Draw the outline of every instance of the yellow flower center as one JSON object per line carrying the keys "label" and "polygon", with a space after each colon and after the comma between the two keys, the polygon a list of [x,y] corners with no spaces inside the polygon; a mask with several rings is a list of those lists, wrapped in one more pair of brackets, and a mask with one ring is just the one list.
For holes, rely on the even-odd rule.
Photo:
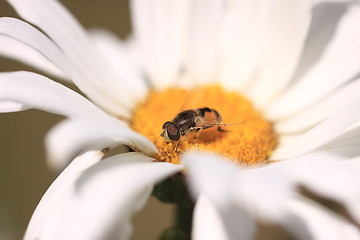
{"label": "yellow flower center", "polygon": [[[269,157],[276,145],[277,141],[271,122],[265,120],[261,114],[255,110],[251,103],[243,96],[238,93],[226,91],[222,88],[218,86],[211,86],[207,87],[199,88],[191,91],[179,88],[172,88],[162,91],[152,91],[144,102],[136,108],[131,124],[132,128],[147,137],[155,144],[159,151],[156,161],[178,164],[182,155],[186,150],[195,149],[212,152],[220,153],[224,155],[235,162],[247,165],[259,164],[267,162]],[[179,141],[166,141],[161,135],[164,122],[171,121],[180,113],[185,110],[194,109],[204,108],[205,107],[216,110],[221,116],[221,122],[216,122],[215,119],[203,121],[204,117],[199,114],[196,128],[181,137]],[[208,116],[212,116],[215,112],[207,112]],[[217,126],[221,126],[224,131],[219,131]],[[205,126],[210,128],[203,129]]]}

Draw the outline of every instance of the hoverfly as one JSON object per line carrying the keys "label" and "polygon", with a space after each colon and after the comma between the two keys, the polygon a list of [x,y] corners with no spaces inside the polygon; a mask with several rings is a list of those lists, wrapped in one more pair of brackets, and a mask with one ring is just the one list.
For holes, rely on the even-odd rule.
{"label": "hoverfly", "polygon": [[222,122],[222,118],[218,111],[214,109],[207,107],[202,108],[190,109],[183,111],[176,115],[172,121],[168,121],[163,124],[161,136],[168,142],[174,142],[179,141],[174,151],[176,151],[181,142],[181,139],[192,133],[197,133],[195,137],[196,139],[202,130],[214,127],[217,127],[217,131],[226,132],[225,130],[220,127],[236,125],[243,123],[245,121],[239,122],[236,124],[227,124]]}
{"label": "hoverfly", "polygon": [[194,133],[195,133],[194,139],[198,138],[201,131],[210,128],[217,127],[217,130],[221,132],[229,132],[221,127],[240,125],[246,121],[243,120],[235,119],[235,121],[224,121],[221,115],[218,111],[213,108],[207,107],[200,107],[199,103],[202,99],[206,99],[207,97],[203,88],[196,88],[192,90],[181,108],[180,112],[170,121],[165,122],[162,127],[162,132],[160,135],[167,143],[174,142],[178,142],[175,148],[175,152],[181,143],[181,140],[185,138]]}
{"label": "hoverfly", "polygon": [[163,124],[161,136],[167,141],[178,141],[182,137],[195,132],[200,132],[201,130],[217,126],[219,131],[226,131],[220,128],[226,125],[221,122],[221,115],[214,109],[209,108],[204,106],[204,108],[192,109],[186,110],[179,113],[172,121],[168,121]]}

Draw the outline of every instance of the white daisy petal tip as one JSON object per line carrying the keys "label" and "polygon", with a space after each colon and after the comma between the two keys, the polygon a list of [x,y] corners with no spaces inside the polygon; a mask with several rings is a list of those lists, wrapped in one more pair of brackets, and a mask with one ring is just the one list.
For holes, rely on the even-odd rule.
{"label": "white daisy petal tip", "polygon": [[222,156],[218,154],[198,151],[191,151],[183,155],[182,162],[187,170],[189,178],[188,179],[191,193],[196,199],[202,193],[208,196],[214,204],[221,208],[227,206],[229,198],[229,189],[232,185],[231,182],[233,179],[239,168],[237,165],[227,160]]}
{"label": "white daisy petal tip", "polygon": [[138,152],[141,152],[150,157],[156,157],[157,153],[158,155],[158,150],[154,144],[148,139],[140,135],[138,136],[141,137],[141,141],[136,141],[136,144],[130,144],[130,147],[134,150]]}
{"label": "white daisy petal tip", "polygon": [[26,105],[13,101],[1,100],[0,103],[0,113],[16,112],[25,110],[28,108],[24,106]]}
{"label": "white daisy petal tip", "polygon": [[84,117],[105,115],[106,114],[88,100],[79,94],[60,84],[44,76],[32,72],[22,71],[17,71],[13,72],[0,72],[0,111],[18,111],[33,108],[69,117]]}
{"label": "white daisy petal tip", "polygon": [[[228,240],[225,227],[220,215],[220,214],[216,208],[208,197],[204,195],[200,195],[199,199],[197,200],[194,212],[193,220],[193,224],[192,239],[197,240],[201,240],[205,239],[210,240]],[[208,230],[211,229],[211,231]]]}

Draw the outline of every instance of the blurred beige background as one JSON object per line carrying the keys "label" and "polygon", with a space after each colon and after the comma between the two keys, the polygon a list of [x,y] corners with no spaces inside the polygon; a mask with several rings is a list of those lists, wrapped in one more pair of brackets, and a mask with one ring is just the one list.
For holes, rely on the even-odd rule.
{"label": "blurred beige background", "polygon": [[[24,112],[5,114],[0,114],[0,240],[5,240],[21,239],[33,211],[43,194],[57,175],[46,168],[44,157],[43,137],[48,130],[62,118],[40,111],[30,110]],[[130,24],[128,2],[123,0],[60,0],[71,11],[86,28],[101,27],[108,28],[123,38],[129,32]],[[158,202],[156,199],[152,199],[143,211],[135,217],[135,234],[133,239],[137,240],[144,239],[156,239],[162,230],[171,225],[172,207]],[[0,71],[31,70],[31,68],[11,60],[0,57]],[[17,15],[5,1],[0,0],[0,17]]]}

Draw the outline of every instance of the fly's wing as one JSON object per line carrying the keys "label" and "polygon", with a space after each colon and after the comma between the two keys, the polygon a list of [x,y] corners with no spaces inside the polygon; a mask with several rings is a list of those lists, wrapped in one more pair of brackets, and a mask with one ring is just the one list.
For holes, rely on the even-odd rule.
{"label": "fly's wing", "polygon": [[218,122],[216,121],[216,117],[214,114],[215,118],[213,117],[206,118],[206,114],[204,119],[201,123],[203,128],[218,127],[226,127],[242,125],[243,124],[247,122],[244,119],[238,118],[225,119],[220,122]]}
{"label": "fly's wing", "polygon": [[218,116],[212,111],[210,112],[206,112],[204,113],[203,122],[204,127],[208,127],[212,125],[215,125],[220,123],[218,119]]}
{"label": "fly's wing", "polygon": [[185,110],[199,108],[199,107],[203,107],[201,104],[202,99],[203,101],[204,95],[204,89],[199,87],[196,87],[188,93],[186,97],[185,95],[185,100],[180,110],[180,112]]}
{"label": "fly's wing", "polygon": [[203,98],[204,94],[204,90],[203,90],[199,87],[197,87],[190,91],[185,90],[179,94],[174,95],[176,102],[172,110],[171,118],[166,119],[166,120],[170,119],[174,120],[180,113],[186,110],[195,109],[196,109],[199,104],[199,103]]}
{"label": "fly's wing", "polygon": [[221,125],[224,126],[236,126],[241,125],[247,122],[246,121],[246,120],[239,118],[229,118],[222,120]]}

